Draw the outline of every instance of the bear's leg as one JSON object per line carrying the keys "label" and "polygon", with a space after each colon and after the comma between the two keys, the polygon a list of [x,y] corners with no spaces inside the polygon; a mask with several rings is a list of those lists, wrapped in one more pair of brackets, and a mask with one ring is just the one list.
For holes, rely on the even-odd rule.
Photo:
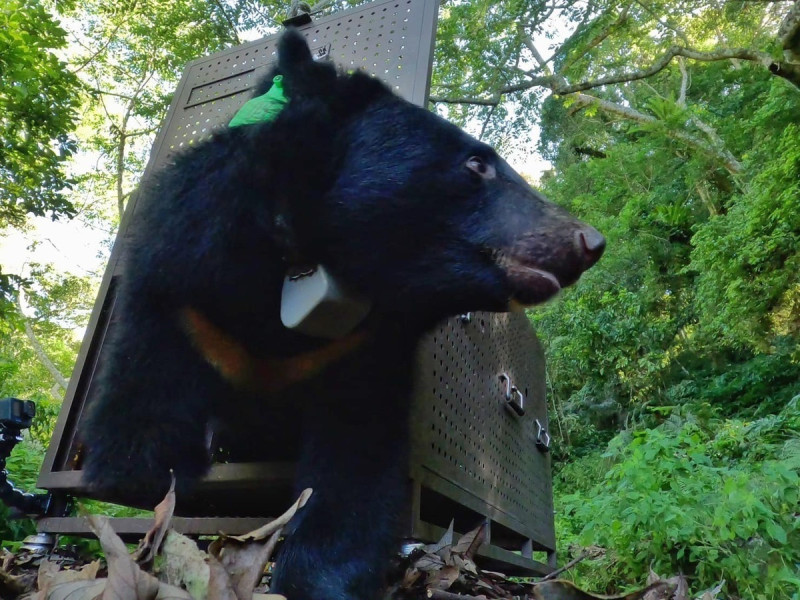
{"label": "bear's leg", "polygon": [[407,410],[387,406],[386,398],[375,398],[368,406],[342,402],[335,406],[321,406],[307,424],[304,453],[299,465],[298,488],[312,487],[313,493],[307,505],[297,515],[290,526],[292,530],[281,549],[276,566],[271,591],[285,595],[290,600],[375,600],[384,589],[386,572],[393,554],[398,551],[400,538],[400,516],[408,498]]}
{"label": "bear's leg", "polygon": [[101,367],[88,409],[89,413],[80,433],[85,448],[84,479],[96,493],[147,505],[160,500],[166,492],[170,481],[170,468],[174,471],[179,487],[185,489],[208,469],[207,432],[212,398],[219,393],[219,383],[210,369],[190,345],[184,334],[174,322],[149,315],[139,318],[132,316],[115,331],[111,331],[110,351]]}

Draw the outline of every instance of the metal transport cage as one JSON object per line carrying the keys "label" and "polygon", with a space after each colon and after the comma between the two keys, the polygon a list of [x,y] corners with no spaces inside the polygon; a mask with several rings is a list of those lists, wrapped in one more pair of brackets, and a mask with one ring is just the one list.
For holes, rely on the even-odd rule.
{"label": "metal transport cage", "polygon": [[[407,536],[429,542],[438,539],[453,518],[456,532],[462,534],[483,522],[489,522],[489,542],[477,556],[484,566],[512,574],[543,574],[555,566],[555,543],[543,353],[525,315],[475,313],[446,320],[420,347],[411,420],[410,501]],[[317,58],[331,59],[345,69],[361,68],[380,78],[406,99],[423,106],[427,104],[438,3],[433,0],[378,0],[299,27]],[[277,34],[191,62],[186,68],[154,147],[145,174],[146,178],[182,149],[197,143],[228,122],[275,60]],[[84,519],[60,516],[68,495],[89,496],[82,482],[76,432],[93,389],[95,369],[104,356],[104,343],[115,308],[115,283],[123,274],[119,263],[120,243],[113,250],[37,485],[54,493],[51,513],[39,522],[39,530],[57,533],[88,533]],[[192,497],[180,498],[174,527],[188,534],[241,533],[262,524],[266,518],[281,513],[291,502],[293,461],[266,456],[259,462],[215,464]],[[119,533],[130,536],[147,531],[148,519],[116,519],[111,522]],[[133,196],[116,240],[123,241],[137,201]]]}

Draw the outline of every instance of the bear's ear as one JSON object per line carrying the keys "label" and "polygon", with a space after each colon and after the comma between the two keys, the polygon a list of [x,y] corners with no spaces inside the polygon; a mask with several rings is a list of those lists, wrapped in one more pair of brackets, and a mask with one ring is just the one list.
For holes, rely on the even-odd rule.
{"label": "bear's ear", "polygon": [[278,66],[283,73],[287,74],[298,68],[313,62],[310,50],[305,38],[296,28],[289,27],[281,37],[278,44],[278,55],[279,59]]}
{"label": "bear's ear", "polygon": [[339,95],[340,111],[347,113],[352,113],[360,111],[381,100],[393,96],[392,91],[379,79],[359,70],[343,78],[339,85]]}
{"label": "bear's ear", "polygon": [[287,95],[291,99],[318,97],[331,94],[336,80],[336,71],[333,64],[314,61],[305,38],[296,28],[288,28],[281,38],[278,45],[278,72],[284,76],[284,85]]}

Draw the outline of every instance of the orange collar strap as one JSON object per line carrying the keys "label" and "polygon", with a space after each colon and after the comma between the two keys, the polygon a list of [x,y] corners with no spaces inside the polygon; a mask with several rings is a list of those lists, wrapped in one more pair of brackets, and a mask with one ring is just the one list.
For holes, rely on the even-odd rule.
{"label": "orange collar strap", "polygon": [[180,313],[181,324],[195,347],[210,365],[216,369],[222,377],[236,387],[256,392],[269,393],[281,391],[297,383],[310,379],[332,364],[358,348],[367,338],[366,332],[356,332],[314,350],[286,358],[256,358],[241,344],[215,325],[198,310],[186,306]]}

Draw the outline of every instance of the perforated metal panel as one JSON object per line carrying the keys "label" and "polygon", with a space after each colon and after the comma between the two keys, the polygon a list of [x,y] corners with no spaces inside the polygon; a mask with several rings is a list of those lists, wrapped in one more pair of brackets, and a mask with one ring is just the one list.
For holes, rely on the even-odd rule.
{"label": "perforated metal panel", "polygon": [[[476,313],[467,324],[458,318],[446,321],[425,343],[420,353],[413,421],[420,424],[413,433],[416,468],[425,468],[455,482],[466,491],[484,500],[507,517],[523,525],[529,536],[544,546],[553,541],[552,494],[548,456],[536,448],[537,421],[547,428],[544,365],[541,347],[524,315]],[[504,372],[523,394],[525,414],[521,417],[507,407],[506,386],[498,377]]]}
{"label": "perforated metal panel", "polygon": [[[423,106],[427,100],[432,44],[428,33],[435,22],[438,1],[389,0],[376,2],[323,19],[301,28],[315,57],[331,59],[344,69],[362,69],[380,78],[397,93],[412,102]],[[250,91],[276,61],[277,35],[194,61],[188,65],[165,127],[156,142],[148,170],[161,164],[170,154],[205,138],[215,129],[226,125],[238,109],[249,97]]]}
{"label": "perforated metal panel", "polygon": [[[535,448],[536,419],[546,426],[542,351],[523,314],[493,315],[477,313],[469,324],[453,317],[421,345],[412,419],[412,509],[408,535],[429,540],[438,536],[452,517],[461,533],[487,517],[492,525],[492,543],[482,550],[483,559],[507,572],[543,572],[547,567],[531,560],[533,550],[545,551],[553,559],[554,543],[549,457]],[[437,4],[435,0],[381,0],[331,16],[301,28],[315,54],[329,58],[345,68],[362,68],[387,82],[396,92],[415,103],[426,105]],[[167,117],[153,147],[145,178],[181,149],[197,143],[225,124],[250,96],[252,88],[274,63],[277,35],[191,62],[186,68]],[[74,438],[87,399],[91,394],[95,367],[103,357],[103,343],[114,311],[116,278],[120,277],[119,250],[115,245],[38,484],[42,488],[86,495],[76,460],[79,453]],[[185,516],[243,517],[274,514],[290,501],[292,462],[216,464],[194,498],[184,498],[180,509]],[[505,409],[504,388],[497,376],[505,371],[526,397],[526,414],[520,417]],[[74,519],[48,519],[41,524],[42,529],[63,532],[80,531]],[[117,239],[126,235],[128,219],[137,206],[133,198]],[[208,520],[208,534],[217,531],[219,519]],[[192,520],[192,532],[202,530],[202,521]],[[236,520],[226,519],[226,528]]]}

